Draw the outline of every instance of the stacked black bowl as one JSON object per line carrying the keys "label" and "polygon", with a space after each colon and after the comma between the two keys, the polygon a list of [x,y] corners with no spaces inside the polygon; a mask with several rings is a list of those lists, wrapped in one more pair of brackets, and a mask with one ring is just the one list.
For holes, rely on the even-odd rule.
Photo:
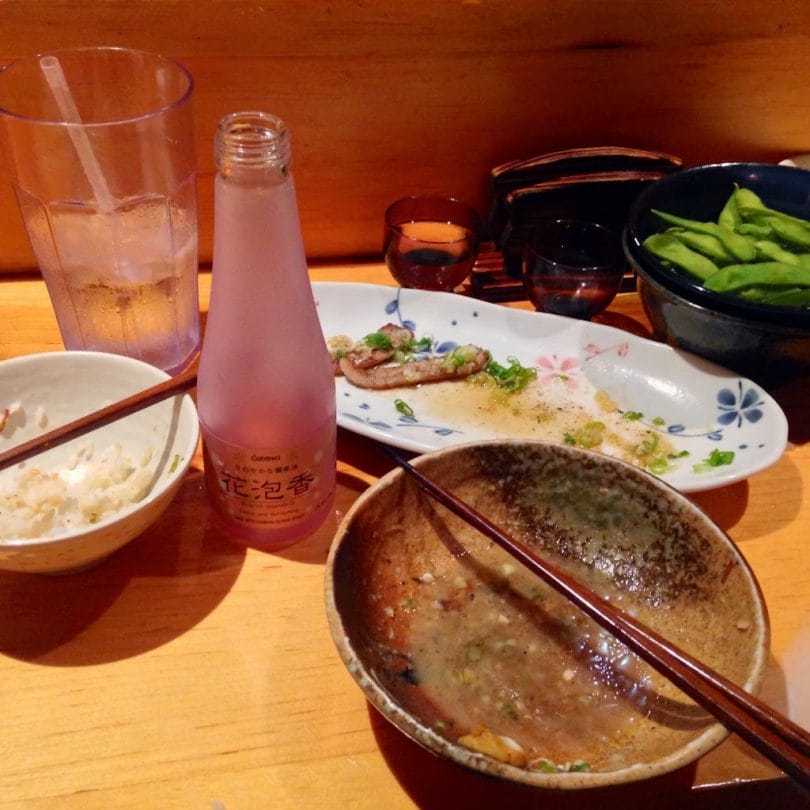
{"label": "stacked black bowl", "polygon": [[488,221],[491,239],[503,257],[503,266],[507,275],[520,279],[523,250],[534,229],[559,218],[596,223],[620,234],[624,226],[631,202],[642,189],[682,165],[679,158],[665,153],[618,146],[600,146],[563,150],[502,164],[491,170],[493,202]]}

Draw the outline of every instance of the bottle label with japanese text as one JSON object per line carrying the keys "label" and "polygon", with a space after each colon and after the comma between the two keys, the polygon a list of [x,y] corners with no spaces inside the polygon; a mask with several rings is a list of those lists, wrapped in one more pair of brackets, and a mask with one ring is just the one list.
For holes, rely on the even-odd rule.
{"label": "bottle label with japanese text", "polygon": [[327,429],[310,442],[294,448],[248,448],[231,445],[207,433],[204,441],[205,471],[208,487],[219,508],[220,513],[241,524],[259,529],[281,529],[302,521],[322,507],[333,497],[335,480],[334,455],[329,453],[331,430]]}

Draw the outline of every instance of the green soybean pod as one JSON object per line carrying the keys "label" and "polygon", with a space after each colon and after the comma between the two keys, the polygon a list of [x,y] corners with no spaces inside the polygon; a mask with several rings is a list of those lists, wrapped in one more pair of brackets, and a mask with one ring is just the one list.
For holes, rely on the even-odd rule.
{"label": "green soybean pod", "polygon": [[773,219],[777,219],[783,222],[790,223],[799,227],[810,229],[810,221],[802,218],[793,216],[766,206],[758,195],[749,189],[739,186],[734,193],[737,209],[743,221],[751,220],[758,221]]}
{"label": "green soybean pod", "polygon": [[784,219],[777,217],[769,217],[767,221],[775,236],[788,243],[804,248],[810,248],[810,229],[788,219]]}
{"label": "green soybean pod", "polygon": [[778,262],[760,262],[744,264],[729,265],[720,269],[704,281],[704,285],[707,289],[719,292],[734,292],[749,287],[810,287],[810,270],[800,266]]}
{"label": "green soybean pod", "polygon": [[742,219],[738,207],[736,194],[733,192],[728,198],[718,217],[718,224],[730,230],[737,230],[742,223]]}
{"label": "green soybean pod", "polygon": [[741,222],[736,229],[740,234],[747,235],[754,237],[757,239],[771,239],[773,236],[773,230],[768,224],[764,223],[757,224],[753,222]]}
{"label": "green soybean pod", "polygon": [[664,232],[672,235],[688,247],[703,254],[719,265],[735,263],[735,257],[728,251],[717,237],[710,234],[697,232],[673,227]]}
{"label": "green soybean pod", "polygon": [[750,262],[756,258],[756,250],[754,246],[754,240],[747,236],[738,233],[714,222],[704,222],[681,217],[655,209],[651,209],[653,213],[669,224],[700,233],[710,234],[719,239],[727,250],[740,262]]}
{"label": "green soybean pod", "polygon": [[659,258],[675,265],[694,275],[701,280],[705,280],[718,272],[718,266],[706,256],[688,247],[676,237],[669,233],[652,234],[644,240],[643,245],[648,251]]}
{"label": "green soybean pod", "polygon": [[782,306],[792,306],[805,307],[810,305],[810,288],[794,288],[771,293],[761,298],[762,302]]}
{"label": "green soybean pod", "polygon": [[800,265],[801,261],[798,255],[787,250],[777,243],[769,240],[758,240],[755,244],[757,250],[758,258],[785,263],[787,264]]}

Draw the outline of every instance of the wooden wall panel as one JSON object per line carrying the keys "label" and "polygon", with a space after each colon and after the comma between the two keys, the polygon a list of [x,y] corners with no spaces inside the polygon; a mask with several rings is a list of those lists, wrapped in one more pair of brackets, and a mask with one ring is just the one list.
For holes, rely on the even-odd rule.
{"label": "wooden wall panel", "polygon": [[[34,52],[75,45],[116,44],[163,52],[184,62],[195,75],[202,261],[210,260],[213,174],[212,137],[219,116],[238,109],[260,108],[284,117],[293,131],[296,178],[306,246],[311,259],[378,255],[384,206],[398,196],[431,190],[465,197],[485,212],[489,204],[488,169],[501,162],[564,147],[613,144],[661,149],[682,156],[687,164],[729,159],[773,160],[810,150],[810,6],[803,0],[762,2],[707,0],[402,0],[262,0],[0,0],[0,62]],[[31,267],[33,261],[4,169],[0,177],[0,271]]]}

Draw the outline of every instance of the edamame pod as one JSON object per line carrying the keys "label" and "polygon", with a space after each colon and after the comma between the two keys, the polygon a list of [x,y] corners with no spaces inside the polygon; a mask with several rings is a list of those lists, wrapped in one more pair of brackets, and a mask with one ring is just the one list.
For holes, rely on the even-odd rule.
{"label": "edamame pod", "polygon": [[704,285],[707,289],[719,292],[733,292],[749,287],[810,287],[810,270],[800,266],[778,262],[760,262],[756,263],[729,265],[719,270],[704,281]]}
{"label": "edamame pod", "polygon": [[754,302],[763,302],[765,299],[779,291],[787,289],[795,290],[795,287],[787,288],[778,287],[776,288],[764,286],[753,286],[746,287],[736,292],[736,295],[741,299]]}
{"label": "edamame pod", "polygon": [[799,256],[785,249],[777,243],[769,240],[759,240],[754,244],[757,250],[758,258],[796,265],[800,265],[801,263]]}
{"label": "edamame pod", "polygon": [[775,219],[790,223],[810,230],[810,221],[781,212],[766,206],[758,195],[749,189],[738,186],[733,194],[738,212],[743,220],[752,219],[757,221]]}
{"label": "edamame pod", "polygon": [[774,235],[785,241],[803,248],[810,248],[810,229],[807,228],[790,220],[773,217],[769,217],[767,221],[772,230]]}
{"label": "edamame pod", "polygon": [[731,194],[728,198],[718,217],[718,224],[731,230],[736,230],[742,223],[742,218],[739,211],[735,194]]}
{"label": "edamame pod", "polygon": [[703,222],[652,209],[654,214],[670,225],[664,232],[649,236],[643,245],[660,259],[696,277],[707,290],[735,295],[748,300],[777,305],[810,307],[810,221],[777,211],[765,205],[757,194],[738,185],[730,195],[715,222]]}
{"label": "edamame pod", "polygon": [[758,239],[770,239],[773,235],[772,229],[766,224],[757,224],[750,222],[741,222],[737,229],[738,232],[742,234],[752,236]]}
{"label": "edamame pod", "polygon": [[709,258],[717,264],[730,264],[736,261],[718,238],[710,234],[697,232],[673,227],[664,232],[672,235],[688,247],[701,253]]}
{"label": "edamame pod", "polygon": [[756,251],[753,240],[749,237],[737,233],[714,222],[705,222],[684,218],[654,209],[652,209],[653,213],[670,224],[689,230],[712,235],[721,241],[726,249],[740,262],[749,262],[754,260],[756,256]]}
{"label": "edamame pod", "polygon": [[773,292],[760,299],[765,303],[783,306],[806,306],[810,305],[810,288],[795,288]]}
{"label": "edamame pod", "polygon": [[659,258],[669,262],[704,280],[718,272],[718,266],[704,255],[688,247],[676,237],[667,233],[649,235],[643,242],[644,247]]}

